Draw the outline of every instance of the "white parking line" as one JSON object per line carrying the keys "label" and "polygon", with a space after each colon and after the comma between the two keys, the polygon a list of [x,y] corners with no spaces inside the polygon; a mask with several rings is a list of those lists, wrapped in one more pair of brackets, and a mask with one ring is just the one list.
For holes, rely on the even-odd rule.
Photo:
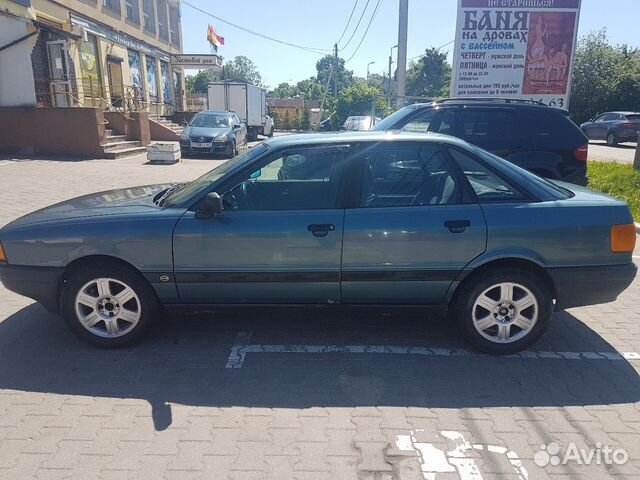
{"label": "white parking line", "polygon": [[9,165],[13,163],[14,162],[6,161],[0,161],[0,166]]}
{"label": "white parking line", "polygon": [[[247,338],[248,334],[241,332],[232,348],[225,368],[232,369],[242,368],[247,353],[283,353],[334,354],[338,353],[347,354],[378,354],[411,355],[439,357],[491,357],[471,350],[457,349],[379,345],[281,345],[243,344],[241,340]],[[640,352],[589,352],[535,351],[524,351],[517,354],[500,357],[501,358],[573,360],[601,360],[614,361],[625,360],[629,361],[640,360]]]}

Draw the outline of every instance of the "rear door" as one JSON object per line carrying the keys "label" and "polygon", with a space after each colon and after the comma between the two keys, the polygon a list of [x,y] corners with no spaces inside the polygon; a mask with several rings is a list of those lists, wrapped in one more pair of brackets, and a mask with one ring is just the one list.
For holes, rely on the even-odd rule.
{"label": "rear door", "polygon": [[385,142],[381,145],[365,148],[357,161],[358,173],[349,186],[354,195],[352,208],[345,210],[341,289],[343,304],[442,304],[449,288],[467,264],[486,249],[486,227],[483,214],[479,206],[471,202],[466,183],[446,153],[435,143]]}

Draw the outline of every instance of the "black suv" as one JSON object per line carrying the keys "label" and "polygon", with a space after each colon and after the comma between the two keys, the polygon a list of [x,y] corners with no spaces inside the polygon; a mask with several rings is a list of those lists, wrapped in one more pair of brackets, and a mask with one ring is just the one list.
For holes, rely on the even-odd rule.
{"label": "black suv", "polygon": [[549,107],[539,102],[515,99],[456,98],[406,106],[376,124],[372,130],[401,130],[417,132],[435,132],[459,137],[539,175],[580,185],[587,185],[587,165],[588,139],[569,117],[568,111],[557,108]]}

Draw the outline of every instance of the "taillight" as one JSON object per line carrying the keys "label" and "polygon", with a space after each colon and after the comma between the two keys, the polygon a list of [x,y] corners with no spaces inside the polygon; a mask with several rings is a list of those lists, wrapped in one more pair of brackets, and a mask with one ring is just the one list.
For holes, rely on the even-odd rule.
{"label": "taillight", "polygon": [[633,127],[634,125],[633,123],[629,122],[624,122],[620,125],[626,127]]}
{"label": "taillight", "polygon": [[634,251],[636,240],[635,224],[623,224],[621,225],[615,225],[611,227],[611,251],[614,253],[630,253]]}
{"label": "taillight", "polygon": [[574,155],[577,160],[582,161],[587,161],[588,151],[588,144],[584,144],[574,150]]}
{"label": "taillight", "polygon": [[0,244],[0,263],[7,263],[7,260],[5,252],[1,243]]}

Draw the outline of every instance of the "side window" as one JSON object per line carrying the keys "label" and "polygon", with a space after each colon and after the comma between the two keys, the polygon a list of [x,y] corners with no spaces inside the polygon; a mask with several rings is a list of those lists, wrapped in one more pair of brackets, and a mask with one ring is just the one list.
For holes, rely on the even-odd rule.
{"label": "side window", "polygon": [[595,119],[594,122],[599,123],[605,121],[606,121],[606,119],[607,115],[601,115]]}
{"label": "side window", "polygon": [[470,143],[474,144],[490,151],[503,150],[510,148],[518,141],[515,137],[514,127],[517,121],[515,111],[495,109],[488,110],[474,109],[461,110],[462,137]]}
{"label": "side window", "polygon": [[240,125],[242,123],[238,116],[234,114],[233,119],[235,125]]}
{"label": "side window", "polygon": [[554,142],[557,143],[557,132],[554,133],[553,123],[547,111],[543,109],[533,108],[529,109],[523,109],[521,112],[525,121],[526,129],[530,136],[533,149],[538,150],[542,150],[550,148],[554,148]]}
{"label": "side window", "polygon": [[527,198],[501,177],[494,173],[471,155],[456,148],[448,148],[449,152],[466,177],[474,191],[480,203],[509,202],[523,201]]}
{"label": "side window", "polygon": [[251,173],[248,178],[225,194],[222,199],[227,210],[279,210],[330,209],[336,207],[343,153],[334,149],[304,149],[296,151],[289,151],[272,159],[265,165]]}
{"label": "side window", "polygon": [[414,118],[403,127],[401,131],[418,132],[416,133],[432,132],[455,135],[455,110],[451,109],[435,110],[437,109],[429,109]]}
{"label": "side window", "polygon": [[362,194],[360,206],[365,208],[384,207],[397,207],[458,204],[462,202],[463,186],[460,180],[456,177],[454,167],[437,144],[419,148],[414,146],[373,149],[364,154],[364,166],[362,184]]}

